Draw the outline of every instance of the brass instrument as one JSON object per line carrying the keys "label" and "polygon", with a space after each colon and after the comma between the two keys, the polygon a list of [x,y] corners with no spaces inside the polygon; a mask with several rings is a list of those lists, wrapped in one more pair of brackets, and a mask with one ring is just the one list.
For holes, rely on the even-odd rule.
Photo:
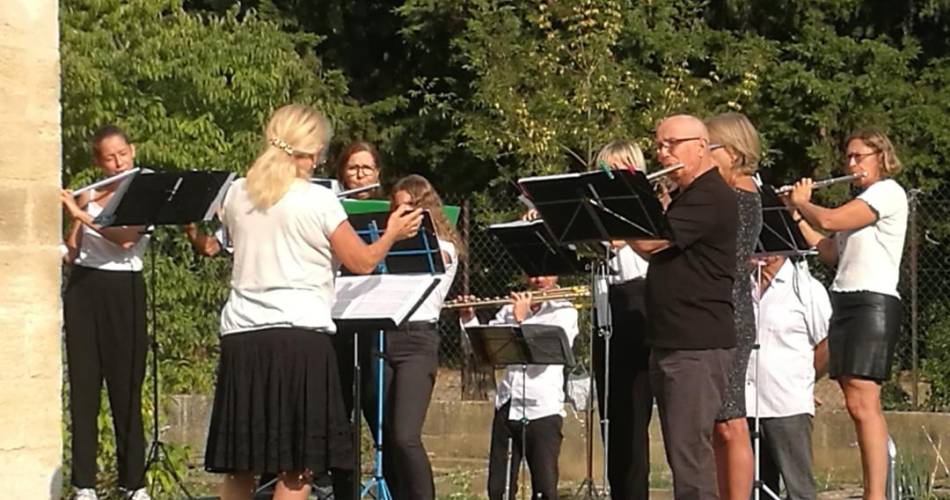
{"label": "brass instrument", "polygon": [[[531,291],[532,297],[532,302],[543,302],[557,300],[567,300],[571,301],[579,299],[586,299],[590,297],[590,288],[587,286],[575,286],[573,287],[562,287],[536,291]],[[512,303],[511,297],[493,297],[495,298],[478,299],[467,301],[452,300],[445,302],[443,308],[448,309],[461,309],[469,307],[478,308],[497,307]]]}
{"label": "brass instrument", "polygon": [[[812,189],[818,189],[843,182],[851,182],[857,179],[868,176],[867,171],[854,174],[846,175],[832,178],[813,182],[812,185]],[[794,185],[786,185],[776,189],[775,192],[780,195],[789,193],[794,189]]]}

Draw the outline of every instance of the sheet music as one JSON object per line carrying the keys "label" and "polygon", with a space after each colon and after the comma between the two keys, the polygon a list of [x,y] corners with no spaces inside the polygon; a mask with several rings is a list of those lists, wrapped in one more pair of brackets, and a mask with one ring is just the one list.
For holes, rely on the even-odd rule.
{"label": "sheet music", "polygon": [[390,319],[397,325],[402,323],[422,302],[440,280],[438,276],[426,275],[371,275],[338,277],[335,284],[335,298],[332,310],[332,317],[336,320],[363,320]]}

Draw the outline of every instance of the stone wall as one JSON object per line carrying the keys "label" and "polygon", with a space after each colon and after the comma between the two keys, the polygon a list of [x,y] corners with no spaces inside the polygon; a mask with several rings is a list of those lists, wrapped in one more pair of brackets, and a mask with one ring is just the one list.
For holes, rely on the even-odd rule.
{"label": "stone wall", "polygon": [[0,480],[6,497],[27,499],[59,498],[62,456],[60,259],[58,247],[61,230],[61,212],[58,196],[61,179],[59,31],[58,26],[58,2],[54,0],[0,0],[0,288],[4,296],[0,303]]}

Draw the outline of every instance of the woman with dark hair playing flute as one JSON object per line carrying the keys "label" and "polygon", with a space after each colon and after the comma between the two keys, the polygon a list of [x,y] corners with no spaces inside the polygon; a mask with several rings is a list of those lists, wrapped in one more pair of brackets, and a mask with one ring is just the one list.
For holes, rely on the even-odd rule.
{"label": "woman with dark hair playing flute", "polygon": [[[852,174],[866,173],[852,183],[862,191],[856,198],[836,208],[825,208],[811,202],[812,180],[806,178],[796,183],[787,202],[793,210],[793,220],[798,223],[809,244],[817,247],[820,259],[828,265],[838,265],[831,288],[833,311],[829,332],[829,375],[838,381],[844,394],[847,408],[855,425],[861,455],[864,480],[864,499],[883,500],[885,496],[888,433],[880,402],[881,383],[889,378],[891,363],[901,324],[902,308],[897,288],[908,214],[908,204],[904,189],[891,177],[902,168],[893,145],[884,133],[873,130],[861,130],[851,134],[845,144],[845,169]],[[828,238],[814,229],[834,233]]]}

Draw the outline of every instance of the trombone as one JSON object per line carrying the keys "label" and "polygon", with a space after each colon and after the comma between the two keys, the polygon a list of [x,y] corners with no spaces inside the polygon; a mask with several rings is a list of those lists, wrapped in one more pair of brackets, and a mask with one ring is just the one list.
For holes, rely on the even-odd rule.
{"label": "trombone", "polygon": [[[564,300],[573,301],[581,299],[586,299],[590,297],[590,290],[589,286],[576,286],[572,287],[562,287],[532,292],[531,298],[533,302],[544,302],[556,300]],[[455,310],[471,307],[477,308],[497,307],[512,303],[511,297],[493,297],[495,298],[476,299],[469,301],[453,300],[445,302],[443,308]],[[574,304],[579,307],[586,304]]]}

